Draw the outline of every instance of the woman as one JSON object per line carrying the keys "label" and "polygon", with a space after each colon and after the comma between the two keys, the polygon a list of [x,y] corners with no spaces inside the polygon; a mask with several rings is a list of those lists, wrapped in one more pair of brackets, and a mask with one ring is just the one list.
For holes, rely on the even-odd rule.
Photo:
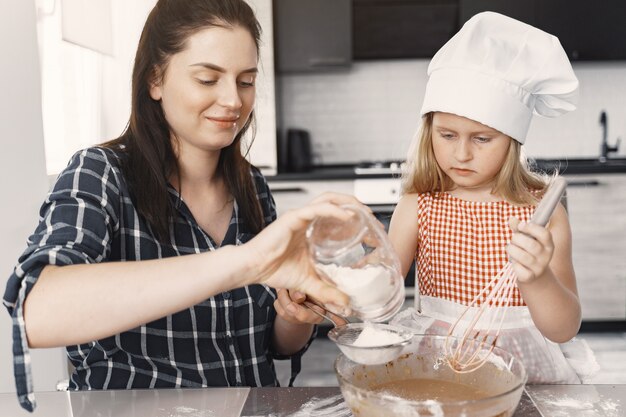
{"label": "woman", "polygon": [[[260,28],[251,8],[242,0],[160,0],[148,17],[140,39],[133,72],[132,107],[129,125],[120,138],[77,153],[61,174],[41,210],[41,220],[8,283],[4,299],[14,321],[15,373],[19,400],[27,410],[34,406],[27,348],[65,346],[74,368],[70,389],[111,389],[168,387],[241,386],[277,386],[272,358],[294,357],[296,365],[313,336],[318,317],[299,305],[306,293],[339,307],[347,305],[346,295],[320,281],[309,264],[303,231],[313,218],[324,214],[348,220],[349,215],[337,205],[357,202],[348,196],[326,195],[302,209],[287,214],[267,228],[277,218],[273,200],[263,176],[242,157],[242,139],[252,126]],[[297,289],[294,294],[271,287]]]}

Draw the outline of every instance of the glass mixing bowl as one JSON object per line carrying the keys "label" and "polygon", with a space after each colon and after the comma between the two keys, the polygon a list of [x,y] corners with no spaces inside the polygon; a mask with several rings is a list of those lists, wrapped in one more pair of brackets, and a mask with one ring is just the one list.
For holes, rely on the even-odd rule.
{"label": "glass mixing bowl", "polygon": [[[389,416],[418,417],[462,417],[507,417],[512,416],[520,400],[527,377],[524,367],[514,356],[499,348],[495,348],[486,364],[474,372],[466,374],[458,374],[442,361],[446,337],[431,335],[415,335],[400,357],[383,365],[363,365],[352,361],[341,353],[335,362],[335,370],[344,399],[355,417],[380,417]],[[439,400],[431,399],[416,401],[374,390],[378,385],[413,379],[432,380],[442,384],[455,383],[475,388],[485,393],[486,397],[480,399],[456,400],[447,400],[445,391]]]}

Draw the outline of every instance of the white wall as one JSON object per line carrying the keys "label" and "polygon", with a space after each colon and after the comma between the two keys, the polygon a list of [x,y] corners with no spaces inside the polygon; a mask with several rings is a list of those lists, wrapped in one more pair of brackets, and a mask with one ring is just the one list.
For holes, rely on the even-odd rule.
{"label": "white wall", "polygon": [[[34,230],[38,216],[38,209],[45,196],[47,186],[42,127],[40,75],[37,51],[35,7],[33,1],[17,0],[1,0],[0,5],[0,54],[2,61],[0,68],[0,89],[2,96],[0,103],[0,139],[1,143],[0,162],[0,188],[2,195],[0,210],[0,281],[3,285],[10,274],[19,255],[24,249],[27,236]],[[35,390],[53,390],[57,381],[65,377],[63,354],[60,348],[32,351]],[[15,392],[13,378],[11,320],[3,307],[0,316],[0,392]]]}
{"label": "white wall", "polygon": [[266,174],[275,174],[277,166],[276,131],[275,79],[274,67],[273,25],[272,0],[247,0],[253,9],[262,28],[261,43],[259,62],[259,71],[256,84],[257,88],[257,97],[255,107],[257,126],[256,136],[249,155],[249,160]]}
{"label": "white wall", "polygon": [[[428,60],[355,62],[350,70],[326,73],[283,75],[277,79],[282,86],[281,99],[283,128],[296,127],[310,130],[313,147],[318,163],[356,162],[362,160],[404,159],[409,144],[418,124],[419,113],[426,85]],[[609,125],[609,142],[612,146],[619,135],[625,141],[620,148],[620,155],[626,155],[626,61],[574,63],[574,70],[580,81],[580,102],[577,110],[555,119],[537,117],[533,119],[525,147],[528,155],[535,157],[597,157],[600,151],[601,128],[598,122],[601,109],[607,110]]]}
{"label": "white wall", "polygon": [[[53,175],[61,171],[75,150],[118,137],[122,133],[129,119],[131,95],[131,78],[135,52],[143,25],[156,0],[107,0],[110,6],[111,54],[101,54],[61,40],[61,10],[57,8],[55,14],[42,18],[40,38],[43,50],[44,83],[43,87],[45,140],[47,149],[48,172]],[[270,174],[276,170],[276,138],[272,16],[272,0],[249,0],[262,26],[259,74],[257,80],[257,135],[250,154],[250,160]],[[89,44],[92,30],[101,30],[97,27],[81,35],[79,30],[74,30],[73,39],[79,44]],[[87,0],[79,1],[63,1],[62,6],[82,8]],[[73,14],[78,15],[80,10]]]}

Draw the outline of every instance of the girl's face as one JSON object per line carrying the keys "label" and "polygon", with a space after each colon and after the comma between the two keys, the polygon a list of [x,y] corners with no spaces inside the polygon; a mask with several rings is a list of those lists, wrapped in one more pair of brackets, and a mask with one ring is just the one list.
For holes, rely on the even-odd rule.
{"label": "girl's face", "polygon": [[188,37],[185,50],[172,56],[161,79],[150,87],[150,95],[155,100],[160,100],[167,121],[173,134],[179,140],[181,147],[192,147],[207,151],[218,151],[230,145],[250,116],[255,100],[255,82],[257,71],[257,54],[255,42],[249,32],[238,26],[231,28],[213,27],[202,30]]}
{"label": "girl's face", "polygon": [[432,138],[433,150],[438,165],[456,185],[458,189],[473,189],[490,190],[498,173],[503,165],[507,155],[511,139],[506,135],[485,125],[461,116],[447,113],[438,112],[433,115]]}

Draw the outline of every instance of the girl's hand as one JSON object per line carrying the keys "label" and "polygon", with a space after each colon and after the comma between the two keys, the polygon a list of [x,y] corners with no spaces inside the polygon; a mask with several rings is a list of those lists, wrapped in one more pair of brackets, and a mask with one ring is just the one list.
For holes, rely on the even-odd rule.
{"label": "girl's hand", "polygon": [[543,275],[547,268],[552,258],[554,251],[554,245],[552,235],[546,228],[532,223],[521,222],[514,217],[509,220],[509,225],[513,231],[511,242],[507,249],[510,259],[513,263],[513,268],[517,276],[518,281],[522,283],[529,283],[533,282]]}
{"label": "girl's hand", "polygon": [[346,222],[350,220],[352,213],[338,206],[345,204],[362,205],[358,200],[351,196],[340,194],[326,193],[311,202],[307,206],[287,212],[266,228],[249,242],[244,245],[248,248],[249,263],[252,269],[251,273],[255,276],[254,282],[266,284],[275,288],[283,288],[295,290],[308,295],[326,305],[334,305],[344,308],[343,315],[349,315],[349,311],[346,307],[349,301],[348,296],[335,287],[319,278],[310,260],[305,234],[308,225],[318,216],[331,216]]}

